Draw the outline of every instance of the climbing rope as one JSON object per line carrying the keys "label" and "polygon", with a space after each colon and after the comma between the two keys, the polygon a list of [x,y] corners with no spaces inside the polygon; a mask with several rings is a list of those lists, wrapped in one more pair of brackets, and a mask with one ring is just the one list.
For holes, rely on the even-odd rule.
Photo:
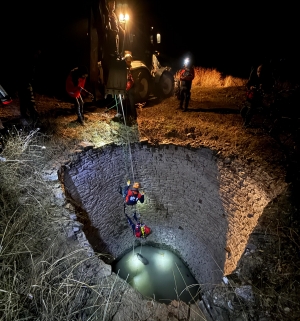
{"label": "climbing rope", "polygon": [[124,122],[125,127],[126,131],[127,138],[128,144],[129,154],[131,166],[132,175],[133,181],[135,180],[133,167],[132,154],[131,148],[130,144],[129,135],[126,122],[124,110],[122,100],[121,94],[119,94],[119,97],[122,111]]}

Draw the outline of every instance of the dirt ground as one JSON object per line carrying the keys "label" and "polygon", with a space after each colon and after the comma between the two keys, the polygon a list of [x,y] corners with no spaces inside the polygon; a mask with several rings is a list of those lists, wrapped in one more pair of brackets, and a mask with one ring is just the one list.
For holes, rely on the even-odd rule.
{"label": "dirt ground", "polygon": [[[87,101],[85,108],[85,127],[79,124],[71,102],[41,95],[36,95],[37,108],[40,115],[40,130],[58,142],[59,148],[58,153],[71,153],[79,142],[87,142],[99,146],[110,143],[120,144],[130,141],[143,141],[153,145],[164,144],[174,144],[193,148],[202,147],[207,147],[215,151],[218,156],[242,159],[247,164],[264,167],[269,171],[281,169],[284,173],[288,167],[292,156],[297,159],[299,150],[289,133],[284,133],[276,139],[270,136],[268,124],[257,114],[253,119],[253,126],[244,129],[242,119],[239,112],[245,98],[246,87],[224,87],[206,88],[194,86],[188,111],[184,112],[178,108],[179,102],[175,96],[161,101],[153,97],[144,105],[138,105],[138,117],[136,122],[128,119],[125,127],[124,120],[115,117],[117,108],[111,108],[114,102],[98,105]],[[260,259],[274,268],[274,272],[264,276],[268,283],[268,287],[261,285],[266,288],[269,308],[264,304],[264,308],[274,312],[272,320],[284,320],[274,316],[285,315],[286,311],[294,310],[298,303],[288,304],[284,303],[279,304],[280,298],[289,297],[294,301],[298,286],[299,268],[296,263],[300,260],[294,248],[299,249],[299,239],[297,223],[287,226],[282,226],[284,232],[277,231],[281,244],[286,246],[285,257],[276,257],[273,252],[273,248],[265,250],[265,257]],[[11,104],[0,108],[0,117],[5,127],[9,129],[13,126],[29,132],[31,127],[25,126],[20,122],[19,103],[17,97]],[[282,282],[286,285],[291,284],[290,288],[278,289],[277,284]],[[299,314],[295,313],[294,318],[291,314],[287,316],[289,320],[296,320]],[[280,273],[278,273],[278,260],[280,260]]]}
{"label": "dirt ground", "polygon": [[[245,98],[245,87],[237,87],[204,88],[196,86],[192,90],[192,96],[189,107],[189,111],[185,113],[178,109],[178,101],[175,96],[161,101],[153,97],[143,106],[139,106],[137,124],[131,124],[126,128],[136,139],[145,140],[152,144],[165,144],[169,143],[194,147],[204,146],[212,149],[226,157],[235,155],[252,161],[256,160],[270,165],[274,163],[278,164],[282,162],[284,157],[276,141],[259,125],[248,129],[243,128],[239,110]],[[55,136],[76,141],[86,140],[96,145],[106,143],[112,140],[116,142],[123,140],[124,135],[110,135],[115,129],[122,132],[122,121],[116,123],[110,121],[115,119],[116,109],[109,109],[113,103],[107,106],[99,106],[87,101],[85,109],[86,125],[82,126],[76,122],[77,118],[70,102],[40,95],[36,95],[37,110],[41,116],[42,129]],[[16,98],[11,105],[1,107],[0,114],[4,126],[9,127],[12,123],[20,128],[18,99]],[[98,142],[100,135],[103,143]],[[257,119],[258,125],[261,120]]]}

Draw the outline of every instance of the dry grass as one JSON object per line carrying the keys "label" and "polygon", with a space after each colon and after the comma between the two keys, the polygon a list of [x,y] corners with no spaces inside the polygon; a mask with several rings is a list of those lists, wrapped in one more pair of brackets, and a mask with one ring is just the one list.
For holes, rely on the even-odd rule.
{"label": "dry grass", "polygon": [[[90,321],[106,314],[108,320],[113,313],[108,310],[120,300],[124,285],[106,280],[101,281],[87,278],[86,272],[91,260],[66,241],[60,230],[55,227],[61,219],[61,209],[53,201],[53,191],[51,185],[42,178],[40,172],[57,158],[68,154],[78,142],[84,140],[99,146],[112,142],[121,144],[129,140],[134,141],[146,139],[153,144],[169,143],[197,147],[205,146],[223,155],[241,158],[254,165],[258,164],[266,168],[266,172],[273,170],[280,171],[283,155],[271,138],[259,129],[247,130],[243,129],[240,114],[205,112],[196,111],[198,107],[203,107],[209,99],[209,88],[204,99],[197,101],[197,95],[192,94],[191,106],[195,110],[186,113],[176,110],[178,102],[174,96],[151,107],[146,107],[138,110],[138,124],[127,128],[120,122],[110,122],[115,111],[107,113],[102,109],[87,113],[87,124],[84,128],[76,122],[76,116],[70,110],[71,104],[41,97],[37,97],[38,108],[45,110],[43,124],[47,131],[47,136],[32,132],[28,136],[15,131],[1,156],[7,158],[6,162],[0,162],[0,285],[0,320],[79,320],[91,316]],[[218,71],[196,68],[195,89],[200,88],[200,93],[206,92],[206,87],[214,87],[213,95],[220,93],[230,96],[235,96],[234,91],[229,91],[230,87],[242,84],[244,80],[238,80],[229,76],[223,79]],[[62,115],[47,112],[62,107]],[[276,303],[279,294],[274,291],[271,301]],[[263,295],[262,300],[268,302],[267,294],[260,290]],[[90,293],[94,293],[93,299],[89,299]],[[300,237],[293,232],[293,238]],[[218,96],[213,103],[217,104]],[[281,273],[275,271],[280,278]],[[291,233],[288,229],[285,234]]]}
{"label": "dry grass", "polygon": [[[193,81],[193,86],[208,87],[228,87],[245,86],[246,80],[244,79],[239,78],[231,76],[223,76],[218,70],[209,68],[195,67],[195,77]],[[179,78],[179,72],[177,72],[175,76],[175,78]]]}
{"label": "dry grass", "polygon": [[[88,268],[93,265],[97,271],[99,263],[96,256],[89,257],[84,249],[78,247],[76,242],[67,239],[63,227],[67,225],[70,220],[68,213],[64,213],[61,204],[56,204],[54,191],[57,187],[44,179],[41,173],[43,169],[48,168],[48,164],[67,148],[62,141],[58,142],[35,131],[27,135],[13,128],[5,148],[1,155],[0,168],[0,284],[0,320],[6,321],[19,320],[58,320],[87,320],[96,311],[98,316],[103,316],[104,308],[108,304],[106,292],[111,291],[111,281],[106,279],[99,279],[96,272],[88,273]],[[113,293],[114,298],[120,294]],[[110,303],[107,314],[110,314]],[[119,291],[119,285],[115,288]]]}

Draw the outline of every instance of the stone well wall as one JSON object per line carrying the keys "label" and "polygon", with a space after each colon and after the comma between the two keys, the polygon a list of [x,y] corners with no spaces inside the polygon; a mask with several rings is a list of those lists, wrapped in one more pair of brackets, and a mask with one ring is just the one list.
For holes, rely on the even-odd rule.
{"label": "stone well wall", "polygon": [[111,145],[96,149],[91,149],[78,154],[77,159],[64,168],[64,182],[66,190],[87,214],[89,221],[86,228],[87,237],[96,251],[109,253],[117,257],[132,247],[136,241],[126,221],[123,211],[123,200],[118,191],[119,185],[125,185],[127,179],[140,181],[145,194],[145,203],[138,205],[137,209],[145,223],[152,228],[153,233],[147,238],[148,241],[169,246],[178,253],[187,264],[200,284],[218,284],[223,275],[233,271],[246,246],[248,238],[264,208],[285,187],[281,173],[267,173],[262,169],[255,167],[247,167],[239,161],[231,159],[221,160],[210,149],[202,148],[196,150],[170,145],[155,147],[134,143],[130,148]]}

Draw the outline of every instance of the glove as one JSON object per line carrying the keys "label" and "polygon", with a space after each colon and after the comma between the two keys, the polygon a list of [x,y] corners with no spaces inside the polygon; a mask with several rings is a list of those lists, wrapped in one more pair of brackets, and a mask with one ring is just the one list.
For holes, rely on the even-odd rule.
{"label": "glove", "polygon": [[130,180],[127,181],[127,186],[131,185],[130,184]]}

